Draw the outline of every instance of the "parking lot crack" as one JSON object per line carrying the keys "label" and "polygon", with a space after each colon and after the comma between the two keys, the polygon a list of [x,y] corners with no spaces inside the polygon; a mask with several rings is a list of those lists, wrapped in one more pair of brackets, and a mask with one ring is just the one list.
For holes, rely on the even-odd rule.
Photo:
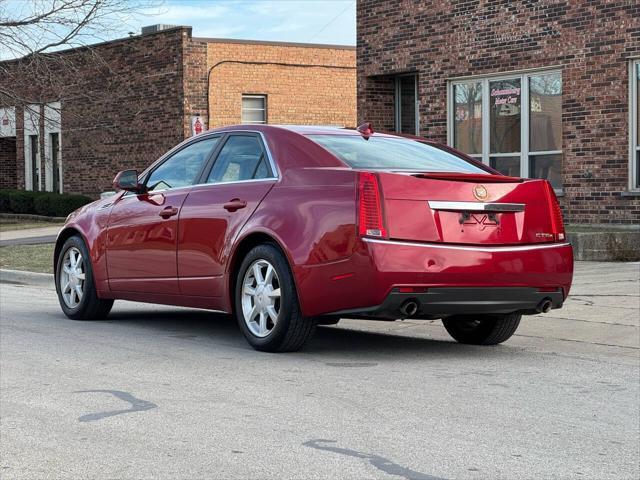
{"label": "parking lot crack", "polygon": [[328,443],[337,443],[333,440],[321,439],[315,439],[303,443],[304,446],[320,450],[327,451],[365,460],[368,460],[371,465],[388,474],[403,477],[408,480],[443,480],[442,478],[433,476],[412,470],[410,468],[402,466],[383,457],[375,454],[361,452],[349,449],[326,445]]}
{"label": "parking lot crack", "polygon": [[100,412],[84,415],[78,418],[78,421],[85,422],[95,421],[110,417],[117,415],[136,412],[149,410],[157,407],[157,405],[151,402],[134,397],[133,395],[127,392],[115,390],[86,390],[82,391],[77,391],[73,393],[107,393],[112,395],[119,399],[131,404],[131,407],[127,409]]}

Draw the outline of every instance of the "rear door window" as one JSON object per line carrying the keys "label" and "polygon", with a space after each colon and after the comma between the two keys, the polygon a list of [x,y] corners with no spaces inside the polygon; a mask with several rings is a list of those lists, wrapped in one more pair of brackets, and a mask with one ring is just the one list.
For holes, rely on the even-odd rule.
{"label": "rear door window", "polygon": [[207,179],[206,183],[225,183],[261,179],[272,178],[273,175],[269,166],[266,155],[259,138],[253,135],[230,135],[218,155]]}
{"label": "rear door window", "polygon": [[372,170],[399,170],[428,172],[490,173],[462,158],[437,147],[409,139],[388,137],[380,137],[372,136],[367,139],[359,135],[309,135],[308,137],[329,151],[352,168]]}

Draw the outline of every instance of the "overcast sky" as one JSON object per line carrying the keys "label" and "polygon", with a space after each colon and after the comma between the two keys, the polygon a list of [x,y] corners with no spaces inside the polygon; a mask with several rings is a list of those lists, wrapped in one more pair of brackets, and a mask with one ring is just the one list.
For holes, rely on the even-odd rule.
{"label": "overcast sky", "polygon": [[141,26],[158,23],[189,25],[193,27],[193,35],[197,37],[215,37],[337,44],[355,45],[355,0],[164,0],[164,4],[157,8],[147,9],[144,15],[139,15],[130,23],[137,34]]}

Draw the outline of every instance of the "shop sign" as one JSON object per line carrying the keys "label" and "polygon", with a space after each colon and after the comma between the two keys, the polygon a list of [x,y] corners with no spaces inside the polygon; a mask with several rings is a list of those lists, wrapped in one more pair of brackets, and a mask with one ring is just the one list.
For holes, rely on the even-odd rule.
{"label": "shop sign", "polygon": [[517,87],[511,87],[513,88],[493,89],[491,91],[491,95],[495,100],[495,106],[499,105],[518,104],[520,96],[521,89]]}

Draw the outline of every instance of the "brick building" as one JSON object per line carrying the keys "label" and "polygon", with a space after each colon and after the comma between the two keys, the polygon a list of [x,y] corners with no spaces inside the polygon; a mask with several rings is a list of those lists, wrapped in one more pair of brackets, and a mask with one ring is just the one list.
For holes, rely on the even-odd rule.
{"label": "brick building", "polygon": [[20,85],[20,98],[28,100],[25,105],[0,96],[0,188],[15,188],[82,193],[94,196],[111,188],[111,181],[118,170],[129,168],[143,169],[162,154],[197,130],[237,123],[318,124],[354,126],[356,118],[356,86],[355,49],[351,47],[270,42],[193,38],[189,27],[157,27],[143,28],[143,34],[82,48],[56,53],[50,66],[45,59],[43,65],[55,73],[43,83],[29,77],[23,61],[0,62],[0,84]]}
{"label": "brick building", "polygon": [[357,13],[358,119],[370,121],[379,129],[394,130],[425,136],[455,146],[507,174],[550,179],[560,197],[566,220],[571,223],[632,225],[640,222],[640,2],[633,0],[525,0],[521,1],[483,0],[434,1],[416,0],[358,0]]}

